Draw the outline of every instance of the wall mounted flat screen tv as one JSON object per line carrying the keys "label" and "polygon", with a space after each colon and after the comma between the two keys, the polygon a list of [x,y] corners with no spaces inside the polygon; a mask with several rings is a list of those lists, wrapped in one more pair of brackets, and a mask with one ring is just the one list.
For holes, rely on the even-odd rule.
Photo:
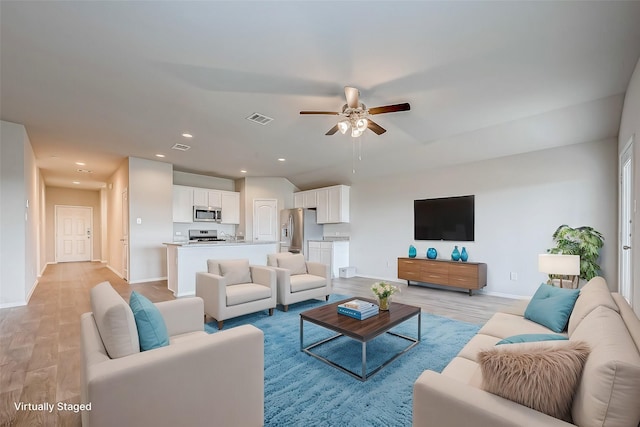
{"label": "wall mounted flat screen tv", "polygon": [[470,241],[474,241],[474,195],[417,200],[414,200],[414,240],[420,240]]}

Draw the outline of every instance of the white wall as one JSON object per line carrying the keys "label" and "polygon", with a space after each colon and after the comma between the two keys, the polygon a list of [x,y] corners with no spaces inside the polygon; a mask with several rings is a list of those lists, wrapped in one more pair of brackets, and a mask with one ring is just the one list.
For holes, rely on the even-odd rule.
{"label": "white wall", "polygon": [[41,180],[35,162],[35,158],[24,126],[0,120],[0,288],[0,308],[26,304],[37,283],[38,261],[40,250],[38,246]]}
{"label": "white wall", "polygon": [[166,263],[166,247],[163,243],[172,241],[173,224],[172,220],[173,194],[172,188],[173,182],[173,172],[171,164],[130,157],[129,162],[129,254],[130,258],[129,269],[129,283],[136,283],[166,279],[167,274]]}
{"label": "white wall", "polygon": [[[618,150],[620,155],[631,137],[634,139],[634,157],[633,161],[634,167],[634,199],[637,201],[640,197],[640,88],[640,59],[636,66],[627,89],[624,102],[618,141]],[[636,249],[640,241],[640,227],[635,226],[640,219],[640,213],[637,209],[633,216],[632,251],[633,267],[633,275],[632,279],[633,285],[633,307],[635,312],[640,315],[640,251]]]}
{"label": "white wall", "polygon": [[173,173],[173,184],[180,185],[213,189],[231,191],[236,191],[234,180],[209,176],[190,173],[175,171]]}
{"label": "white wall", "polygon": [[[537,270],[537,255],[554,245],[550,236],[560,224],[575,226],[589,225],[602,232],[606,238],[601,258],[602,273],[614,290],[617,285],[616,243],[617,227],[616,163],[617,143],[613,139],[512,156],[439,169],[421,171],[353,185],[351,192],[350,258],[359,275],[388,280],[397,280],[397,256],[407,256],[409,244],[417,247],[419,255],[424,256],[428,247],[436,247],[439,258],[449,258],[454,245],[466,246],[470,261],[485,262],[488,266],[488,282],[485,292],[505,296],[531,296],[546,276]],[[475,242],[434,242],[413,240],[413,199],[475,194]],[[518,273],[518,281],[510,281],[510,272]]]}
{"label": "white wall", "polygon": [[111,177],[107,181],[106,197],[107,203],[107,238],[108,254],[106,259],[108,267],[118,275],[124,278],[123,251],[123,243],[119,240],[123,238],[123,209],[128,209],[128,205],[123,207],[122,200],[122,195],[123,191],[128,190],[129,159],[125,159]]}

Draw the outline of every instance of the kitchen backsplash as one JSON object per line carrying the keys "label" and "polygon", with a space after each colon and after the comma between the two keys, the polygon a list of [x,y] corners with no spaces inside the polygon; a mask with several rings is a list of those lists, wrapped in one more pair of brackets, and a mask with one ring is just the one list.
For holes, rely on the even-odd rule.
{"label": "kitchen backsplash", "polygon": [[236,225],[230,224],[222,224],[214,223],[201,222],[197,223],[173,223],[173,241],[176,242],[188,241],[188,231],[193,229],[202,230],[218,230],[218,236],[224,237],[223,233],[230,235],[234,235],[236,231]]}
{"label": "kitchen backsplash", "polygon": [[345,238],[350,238],[350,223],[340,223],[338,224],[325,224],[323,230],[323,236],[327,241],[329,237],[330,238],[334,238],[338,237]]}

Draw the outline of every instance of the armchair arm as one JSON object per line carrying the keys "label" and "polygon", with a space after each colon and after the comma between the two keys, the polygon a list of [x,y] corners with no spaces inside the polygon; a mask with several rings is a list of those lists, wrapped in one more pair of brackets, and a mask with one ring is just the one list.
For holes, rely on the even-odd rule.
{"label": "armchair arm", "polygon": [[322,277],[330,279],[331,278],[330,265],[320,263],[307,261],[306,263],[308,275],[309,274]]}
{"label": "armchair arm", "polygon": [[276,285],[276,273],[272,267],[260,266],[254,266],[250,266],[251,272],[252,282],[258,284],[270,287],[274,295],[277,290]]}
{"label": "armchair arm", "polygon": [[156,305],[163,317],[168,331],[169,336],[173,336],[186,333],[204,330],[203,316],[204,314],[204,304],[202,298],[196,297],[191,297],[156,303]]}
{"label": "armchair arm", "polygon": [[214,419],[216,425],[262,426],[264,419],[264,338],[262,331],[250,325],[243,325],[176,345],[172,345],[88,366],[87,371],[88,402],[92,403],[91,411],[86,411],[87,421],[92,427],[124,425],[185,425],[200,426],[211,425]]}
{"label": "armchair arm", "polygon": [[215,274],[204,272],[198,272],[196,275],[196,295],[204,300],[204,311],[218,320],[224,320],[219,317],[220,313],[220,307],[226,307],[226,280],[221,276]]}
{"label": "armchair arm", "polygon": [[520,426],[545,427],[565,427],[573,425],[529,408],[433,371],[424,371],[414,384],[413,395],[413,427],[434,426],[453,427],[469,425],[500,427],[516,427]]}
{"label": "armchair arm", "polygon": [[279,295],[291,294],[291,287],[290,280],[291,276],[290,274],[290,270],[282,268],[276,267],[271,267],[276,273],[276,278],[278,296]]}

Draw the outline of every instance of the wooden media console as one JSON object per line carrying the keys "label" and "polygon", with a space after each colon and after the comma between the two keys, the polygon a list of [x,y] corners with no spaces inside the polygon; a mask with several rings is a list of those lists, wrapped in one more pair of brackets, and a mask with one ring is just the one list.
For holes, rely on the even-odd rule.
{"label": "wooden media console", "polygon": [[398,278],[406,280],[410,286],[410,281],[449,286],[468,290],[470,297],[473,290],[478,290],[485,286],[487,281],[487,265],[484,263],[466,262],[423,258],[418,257],[414,258],[402,257],[398,257]]}

